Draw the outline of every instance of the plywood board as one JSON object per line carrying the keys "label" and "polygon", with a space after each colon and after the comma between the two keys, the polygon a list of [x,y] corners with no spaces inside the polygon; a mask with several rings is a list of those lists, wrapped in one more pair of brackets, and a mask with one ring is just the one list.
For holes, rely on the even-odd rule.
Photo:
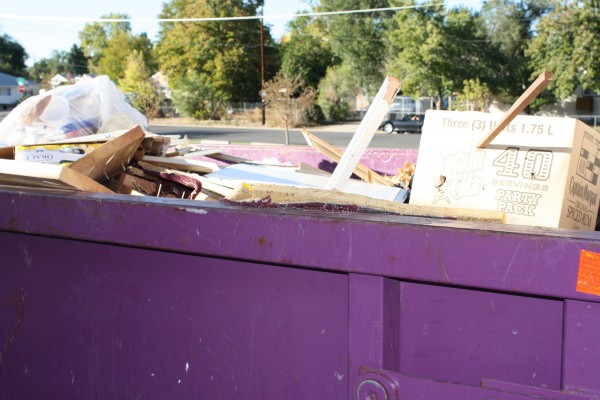
{"label": "plywood board", "polygon": [[184,171],[188,171],[202,173],[207,173],[214,172],[220,168],[214,163],[196,160],[173,157],[144,156],[143,161],[160,166]]}
{"label": "plywood board", "polygon": [[[295,167],[278,167],[242,164],[237,164],[222,169],[204,176],[211,181],[222,186],[237,187],[241,182],[258,183],[268,183],[300,187],[317,188],[322,189],[326,184],[329,178],[324,176],[303,173],[296,171]],[[393,201],[399,197],[401,189],[399,188],[368,183],[354,179],[350,179],[343,191],[347,193],[361,194],[369,197]]]}
{"label": "plywood board", "polygon": [[0,184],[16,186],[23,186],[56,189],[79,190],[93,192],[113,193],[112,191],[84,175],[65,166],[20,161],[6,160],[0,160]]}
{"label": "plywood board", "polygon": [[319,189],[298,188],[294,187],[268,184],[252,184],[242,183],[229,195],[225,197],[229,200],[239,202],[251,202],[269,198],[274,203],[282,205],[307,204],[313,203],[357,206],[366,211],[370,211],[411,216],[419,216],[494,223],[503,223],[504,217],[503,212],[480,210],[473,210],[442,208],[427,206],[417,206],[370,198],[366,196]]}
{"label": "plywood board", "polygon": [[113,176],[123,170],[130,162],[141,143],[145,135],[141,127],[137,126],[118,137],[107,142],[97,149],[91,152],[72,164],[70,168],[87,176],[97,181],[107,181]]}

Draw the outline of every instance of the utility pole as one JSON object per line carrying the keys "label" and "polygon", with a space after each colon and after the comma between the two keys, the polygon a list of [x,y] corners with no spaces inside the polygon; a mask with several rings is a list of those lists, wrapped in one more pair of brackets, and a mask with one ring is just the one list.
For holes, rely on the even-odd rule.
{"label": "utility pole", "polygon": [[264,47],[264,33],[263,35],[264,28],[263,23],[264,7],[261,7],[260,30],[260,39],[261,61],[261,89],[260,93],[261,95],[262,117],[262,125],[265,125],[266,121],[265,106],[266,101],[265,100],[265,89],[264,82],[265,70]]}

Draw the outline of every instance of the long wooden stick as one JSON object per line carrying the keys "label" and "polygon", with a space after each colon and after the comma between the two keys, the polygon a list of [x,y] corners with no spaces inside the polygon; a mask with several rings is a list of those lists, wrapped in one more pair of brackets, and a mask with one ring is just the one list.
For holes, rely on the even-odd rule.
{"label": "long wooden stick", "polygon": [[[309,145],[321,153],[329,157],[335,162],[339,163],[343,156],[343,153],[335,147],[327,142],[304,129],[300,130]],[[373,183],[388,186],[392,186],[392,184],[383,177],[363,164],[359,162],[356,166],[353,172],[362,179],[369,183]]]}
{"label": "long wooden stick", "polygon": [[478,144],[478,148],[486,148],[490,143],[508,124],[536,98],[542,90],[546,88],[550,82],[552,77],[552,72],[544,71],[517,100],[505,114],[497,126]]}

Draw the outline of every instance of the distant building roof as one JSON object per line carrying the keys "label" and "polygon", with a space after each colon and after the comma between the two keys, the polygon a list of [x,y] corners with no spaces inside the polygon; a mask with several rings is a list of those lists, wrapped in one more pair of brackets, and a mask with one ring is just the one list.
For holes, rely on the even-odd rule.
{"label": "distant building roof", "polygon": [[17,77],[4,73],[0,72],[0,86],[17,86],[17,80],[16,82]]}
{"label": "distant building roof", "polygon": [[63,83],[69,82],[69,80],[60,74],[56,74],[51,78],[50,82],[52,86],[52,87],[56,87],[62,84]]}

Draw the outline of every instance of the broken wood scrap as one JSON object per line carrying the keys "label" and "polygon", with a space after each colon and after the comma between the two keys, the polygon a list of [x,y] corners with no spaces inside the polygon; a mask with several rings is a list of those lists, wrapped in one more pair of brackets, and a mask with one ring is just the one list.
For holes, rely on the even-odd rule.
{"label": "broken wood scrap", "polygon": [[57,189],[78,190],[92,192],[113,193],[111,190],[86,176],[66,166],[22,161],[6,160],[0,160],[0,184],[15,186],[22,186],[42,188]]}
{"label": "broken wood scrap", "polygon": [[140,126],[136,126],[124,134],[103,144],[103,145],[92,151],[70,165],[71,169],[87,176],[96,181],[101,182],[107,181],[124,169],[129,165],[145,136],[144,132]]}
{"label": "broken wood scrap", "polygon": [[495,137],[499,135],[502,130],[521,112],[546,88],[551,81],[553,74],[548,71],[543,71],[538,77],[520,97],[515,102],[508,111],[504,114],[502,118],[496,126],[478,143],[477,148],[481,149],[487,147]]}
{"label": "broken wood scrap", "polygon": [[255,184],[243,183],[235,189],[231,195],[225,197],[225,202],[243,205],[277,207],[284,207],[320,209],[334,208],[338,206],[340,210],[349,211],[354,210],[364,212],[373,212],[409,216],[430,217],[457,220],[496,223],[504,223],[504,213],[494,211],[458,209],[412,205],[383,200],[374,199],[366,196],[322,189],[306,188],[268,184]]}
{"label": "broken wood scrap", "polygon": [[166,156],[168,151],[171,144],[171,138],[167,136],[153,135],[147,135],[142,141],[140,146],[142,152],[143,150],[144,155],[162,157]]}
{"label": "broken wood scrap", "polygon": [[406,160],[404,168],[397,168],[397,174],[393,176],[387,176],[385,177],[392,185],[402,187],[406,189],[410,189],[412,185],[412,178],[416,169],[416,165]]}
{"label": "broken wood scrap", "polygon": [[142,161],[155,165],[162,166],[160,167],[175,169],[187,172],[195,172],[204,174],[213,172],[219,170],[219,168],[215,163],[196,160],[173,157],[160,157],[144,155]]}
{"label": "broken wood scrap", "polygon": [[119,194],[134,194],[150,196],[157,196],[159,188],[159,183],[141,176],[137,176],[131,172],[123,172],[116,177],[112,178],[109,184],[110,189]]}
{"label": "broken wood scrap", "polygon": [[319,168],[313,166],[304,162],[300,162],[298,167],[298,171],[303,173],[314,174],[324,176],[331,176],[331,173],[328,172]]}
{"label": "broken wood scrap", "polygon": [[[202,184],[197,175],[175,170],[163,168],[140,160],[137,165],[143,172],[143,176],[148,176],[163,186],[163,197],[173,197],[194,199],[201,189]],[[161,189],[159,186],[159,192],[156,196],[161,196]],[[180,187],[186,188],[183,191]]]}
{"label": "broken wood scrap", "polygon": [[2,159],[13,160],[15,156],[15,148],[14,146],[11,146],[7,147],[0,147],[0,159]]}
{"label": "broken wood scrap", "polygon": [[[241,157],[225,154],[219,151],[220,152],[209,153],[211,154],[205,154],[205,156],[227,163],[231,164],[240,163],[251,163],[252,161],[253,160],[246,159]],[[192,154],[196,155],[196,153],[190,153],[189,157],[193,155]]]}
{"label": "broken wood scrap", "polygon": [[[343,153],[334,146],[304,129],[301,129],[302,133],[309,145],[326,156],[332,159],[334,162],[339,163],[343,156]],[[390,182],[380,175],[363,164],[359,163],[358,162],[353,172],[362,179],[367,182],[390,186]]]}

